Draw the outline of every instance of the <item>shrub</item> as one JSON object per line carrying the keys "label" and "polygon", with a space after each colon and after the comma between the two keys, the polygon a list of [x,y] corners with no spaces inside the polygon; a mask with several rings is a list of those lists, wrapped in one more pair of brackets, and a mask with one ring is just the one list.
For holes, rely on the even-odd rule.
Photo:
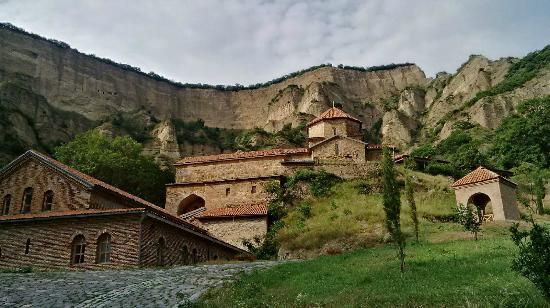
{"label": "shrub", "polygon": [[480,230],[481,224],[479,209],[476,206],[477,212],[476,214],[471,206],[460,204],[457,208],[457,212],[456,214],[458,223],[462,225],[466,231],[473,233],[476,241],[477,241],[478,237],[477,235]]}
{"label": "shrub", "polygon": [[535,284],[548,300],[550,300],[550,230],[538,224],[533,223],[532,228],[528,231],[519,231],[519,224],[514,224],[511,228],[512,238],[513,242],[518,246],[519,252],[512,264],[512,268]]}

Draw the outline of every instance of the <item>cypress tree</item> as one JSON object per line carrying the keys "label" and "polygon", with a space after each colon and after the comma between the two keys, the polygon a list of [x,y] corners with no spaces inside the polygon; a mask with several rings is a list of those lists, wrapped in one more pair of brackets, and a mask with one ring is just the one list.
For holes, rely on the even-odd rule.
{"label": "cypress tree", "polygon": [[414,185],[410,176],[408,175],[406,176],[405,185],[405,192],[408,204],[410,206],[411,210],[411,218],[413,222],[416,241],[418,242],[419,240],[419,222],[418,220],[416,204],[414,198]]}
{"label": "cypress tree", "polygon": [[383,160],[382,164],[383,168],[382,172],[383,174],[383,206],[385,213],[385,222],[387,230],[391,236],[393,242],[397,244],[400,263],[400,269],[403,274],[404,271],[404,263],[405,255],[404,251],[405,245],[405,239],[401,230],[400,219],[400,212],[401,206],[399,188],[397,184],[396,173],[393,160],[391,156],[389,148],[385,147],[383,151]]}

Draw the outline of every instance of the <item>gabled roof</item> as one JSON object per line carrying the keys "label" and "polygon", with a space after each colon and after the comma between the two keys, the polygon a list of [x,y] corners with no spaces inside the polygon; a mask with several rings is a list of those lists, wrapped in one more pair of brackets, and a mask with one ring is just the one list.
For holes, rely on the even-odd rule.
{"label": "gabled roof", "polygon": [[240,206],[210,209],[203,212],[194,218],[200,219],[215,218],[238,217],[267,216],[267,207],[265,203],[257,203],[259,204],[238,205]]}
{"label": "gabled roof", "polygon": [[497,173],[486,168],[481,166],[479,167],[465,176],[453,183],[450,187],[457,187],[470,184],[478,183],[491,180],[497,179],[501,179],[510,184],[514,186],[517,185],[501,176]]}
{"label": "gabled roof", "polygon": [[360,140],[356,139],[341,135],[334,135],[317,143],[312,145],[310,148],[311,149],[335,139],[341,139],[339,138],[346,139],[365,145],[366,147],[368,144]]}
{"label": "gabled roof", "polygon": [[224,154],[210,155],[200,156],[186,157],[182,159],[175,163],[175,165],[185,165],[205,163],[224,161],[239,160],[268,157],[285,156],[293,154],[305,154],[309,153],[309,149],[305,148],[291,148],[287,149],[275,149],[254,151],[238,152]]}
{"label": "gabled roof", "polygon": [[320,122],[324,120],[337,119],[346,119],[360,123],[362,123],[361,121],[355,118],[338,108],[334,107],[332,107],[308,123],[307,126],[310,126],[316,123]]}

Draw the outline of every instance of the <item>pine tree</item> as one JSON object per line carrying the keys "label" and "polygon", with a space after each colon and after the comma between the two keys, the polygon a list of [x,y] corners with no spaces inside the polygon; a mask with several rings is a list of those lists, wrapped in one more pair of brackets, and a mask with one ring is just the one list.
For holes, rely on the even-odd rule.
{"label": "pine tree", "polygon": [[413,222],[415,234],[416,241],[418,242],[419,240],[419,222],[418,220],[416,204],[414,198],[414,185],[410,176],[407,176],[405,182],[405,192],[408,204],[410,206],[411,210],[411,218]]}
{"label": "pine tree", "polygon": [[401,230],[400,219],[400,212],[401,206],[399,189],[397,183],[396,176],[396,172],[394,168],[394,163],[391,156],[389,148],[384,148],[383,163],[382,161],[383,171],[383,205],[385,213],[385,221],[386,227],[393,241],[397,244],[400,262],[400,269],[403,274],[404,270],[404,266],[405,254],[404,250],[405,246],[405,238]]}
{"label": "pine tree", "polygon": [[544,211],[543,200],[545,196],[545,189],[543,177],[539,174],[538,173],[535,177],[534,186],[534,191],[536,199],[536,207],[538,214],[543,215]]}

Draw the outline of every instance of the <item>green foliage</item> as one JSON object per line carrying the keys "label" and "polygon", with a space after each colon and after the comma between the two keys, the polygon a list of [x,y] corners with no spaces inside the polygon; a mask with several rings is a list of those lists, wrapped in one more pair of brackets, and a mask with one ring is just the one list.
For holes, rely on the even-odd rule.
{"label": "green foliage", "polygon": [[382,123],[382,118],[380,118],[374,123],[370,129],[364,129],[363,131],[363,135],[362,140],[365,142],[375,144],[380,144],[382,139],[381,129]]}
{"label": "green foliage", "polygon": [[528,81],[538,75],[541,70],[550,66],[550,44],[541,50],[529,53],[529,54],[517,62],[512,64],[505,77],[500,83],[488,90],[477,93],[475,97],[465,103],[465,108],[473,106],[476,102],[482,98],[492,96],[511,91],[524,85]]}
{"label": "green foliage", "polygon": [[405,194],[407,202],[411,210],[410,214],[413,224],[414,228],[415,238],[418,243],[419,239],[419,224],[416,204],[414,194],[414,184],[412,179],[410,175],[407,175],[405,179]]}
{"label": "green foliage", "polygon": [[471,206],[460,204],[457,208],[456,219],[458,223],[462,225],[466,231],[473,233],[476,241],[479,239],[477,235],[481,228],[481,215],[478,208],[476,206],[476,214]]}
{"label": "green foliage", "polygon": [[519,252],[512,264],[513,269],[530,280],[544,295],[550,302],[550,229],[538,224],[534,223],[532,227],[529,231],[519,231],[519,224],[514,224],[511,228],[513,242],[518,246]]}
{"label": "green foliage", "polygon": [[79,135],[72,141],[55,149],[55,158],[64,163],[82,172],[90,175],[151,202],[163,206],[164,199],[165,184],[173,182],[173,174],[169,171],[162,171],[151,157],[142,155],[142,146],[129,137],[116,137],[111,139],[94,130]]}
{"label": "green foliage", "polygon": [[451,176],[456,178],[460,176],[459,173],[458,175],[454,166],[450,164],[434,162],[430,162],[423,171],[425,172],[432,175],[442,175]]}
{"label": "green foliage", "polygon": [[279,244],[276,238],[277,233],[284,225],[283,221],[277,221],[271,224],[269,229],[264,238],[257,237],[252,241],[244,240],[243,244],[250,252],[254,254],[256,258],[263,260],[267,260],[275,258],[279,249]]}
{"label": "green foliage", "polygon": [[428,157],[432,157],[436,155],[436,150],[433,145],[429,144],[424,144],[415,149],[411,152],[411,156],[416,157],[421,157],[425,158]]}
{"label": "green foliage", "polygon": [[494,134],[493,145],[489,152],[493,159],[502,167],[508,169],[518,166],[523,162],[531,163],[541,168],[550,168],[550,120],[550,96],[546,96],[525,101],[518,105],[517,113],[505,118]]}
{"label": "green foliage", "polygon": [[331,192],[333,186],[341,180],[339,177],[331,173],[329,173],[323,170],[317,171],[309,169],[301,169],[296,172],[293,176],[288,179],[287,184],[288,189],[294,186],[299,183],[306,183],[309,185],[310,191],[313,196],[318,197],[328,196]]}
{"label": "green foliage", "polygon": [[187,122],[179,119],[171,119],[175,127],[177,140],[179,144],[204,145],[209,145],[213,147],[218,147],[221,151],[226,150],[236,150],[237,148],[235,141],[238,134],[238,131],[230,129],[224,129],[205,126],[203,119],[198,119],[194,121]]}
{"label": "green foliage", "polygon": [[298,212],[302,215],[303,219],[307,219],[311,217],[312,213],[310,212],[312,211],[311,204],[307,202],[302,202],[297,208]]}
{"label": "green foliage", "polygon": [[394,167],[394,163],[389,148],[385,147],[383,151],[382,172],[383,193],[382,202],[385,214],[385,222],[386,228],[393,240],[398,246],[399,257],[401,262],[400,267],[402,273],[404,270],[404,260],[405,256],[404,251],[405,241],[405,237],[402,233],[401,228],[400,216],[401,208],[400,194],[397,179],[397,175]]}
{"label": "green foliage", "polygon": [[119,128],[123,130],[128,134],[135,140],[140,143],[144,142],[150,138],[149,132],[151,131],[153,125],[159,121],[154,121],[150,124],[147,124],[147,121],[143,118],[143,114],[131,114],[119,112],[110,117],[110,121],[114,127]]}

